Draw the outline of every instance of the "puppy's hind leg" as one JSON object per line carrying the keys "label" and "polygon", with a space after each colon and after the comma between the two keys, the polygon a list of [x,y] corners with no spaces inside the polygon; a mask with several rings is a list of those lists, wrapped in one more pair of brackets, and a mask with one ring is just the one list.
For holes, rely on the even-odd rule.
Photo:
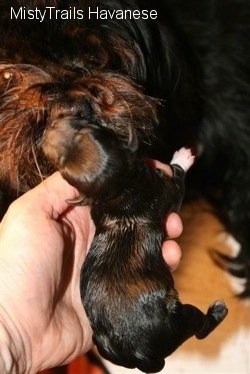
{"label": "puppy's hind leg", "polygon": [[217,301],[212,305],[210,306],[208,310],[206,315],[204,317],[204,324],[200,330],[195,333],[196,338],[198,339],[202,339],[204,338],[211,332],[221,323],[228,313],[228,309],[223,301]]}
{"label": "puppy's hind leg", "polygon": [[182,339],[183,341],[194,335],[199,339],[203,339],[219,325],[227,315],[228,311],[227,307],[223,301],[217,301],[210,306],[206,315],[201,310],[194,306],[189,304],[182,304],[181,317],[183,329],[182,334]]}

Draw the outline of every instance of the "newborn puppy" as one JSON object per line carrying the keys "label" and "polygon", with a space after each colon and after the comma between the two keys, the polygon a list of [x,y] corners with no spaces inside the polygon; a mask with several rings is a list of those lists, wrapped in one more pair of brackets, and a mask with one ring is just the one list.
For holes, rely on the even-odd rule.
{"label": "newborn puppy", "polygon": [[149,167],[144,158],[137,154],[138,144],[136,133],[131,130],[129,141],[121,140],[119,134],[112,130],[94,123],[87,123],[83,118],[61,117],[46,131],[43,141],[43,150],[50,161],[56,165],[65,179],[79,190],[81,197],[70,204],[91,204],[92,208],[91,212],[96,228],[96,233],[92,244],[82,268],[80,285],[82,301],[93,330],[93,340],[102,356],[116,364],[131,368],[137,367],[144,372],[158,372],[164,367],[164,358],[172,353],[180,344],[193,335],[200,339],[204,338],[223,320],[227,313],[227,308],[223,302],[217,301],[204,314],[194,306],[181,303],[175,290],[172,275],[162,257],[162,244],[165,238],[165,219],[167,214],[180,208],[184,192],[184,181],[185,173],[195,160],[190,150],[183,148],[174,154],[171,164],[173,171],[173,177],[166,176],[161,170]]}

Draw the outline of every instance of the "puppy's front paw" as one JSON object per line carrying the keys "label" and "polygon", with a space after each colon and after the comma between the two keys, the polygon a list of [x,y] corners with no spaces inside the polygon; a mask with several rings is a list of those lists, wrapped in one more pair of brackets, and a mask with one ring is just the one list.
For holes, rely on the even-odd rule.
{"label": "puppy's front paw", "polygon": [[191,150],[191,149],[182,147],[184,148],[182,148],[174,153],[173,157],[170,164],[172,165],[175,164],[179,165],[185,172],[187,172],[189,168],[193,165],[195,158],[194,154],[193,156]]}

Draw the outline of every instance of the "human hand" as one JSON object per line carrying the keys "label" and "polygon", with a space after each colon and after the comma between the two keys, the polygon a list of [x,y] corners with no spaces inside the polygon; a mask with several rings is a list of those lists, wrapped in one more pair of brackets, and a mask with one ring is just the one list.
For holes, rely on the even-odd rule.
{"label": "human hand", "polygon": [[[89,350],[92,344],[92,332],[81,302],[79,286],[80,282],[80,269],[93,239],[95,228],[90,216],[90,208],[81,206],[69,207],[65,200],[72,199],[78,196],[78,192],[64,180],[59,173],[55,173],[41,184],[18,199],[12,204],[0,225],[0,344],[0,368],[5,368],[7,364],[12,367],[12,373],[35,373],[44,369],[68,363],[78,356]],[[167,240],[163,246],[163,254],[169,266],[173,269],[177,266],[180,258],[180,248],[174,240]],[[181,233],[182,227],[179,217],[173,213],[168,217],[166,225],[169,237],[175,238]],[[0,370],[3,374],[8,370]],[[3,346],[5,354],[3,357]]]}
{"label": "human hand", "polygon": [[15,362],[16,370],[12,373],[35,373],[41,370],[70,362],[76,357],[89,350],[92,344],[92,332],[81,302],[79,289],[80,279],[80,269],[94,235],[95,229],[91,219],[88,207],[69,207],[65,200],[78,197],[77,191],[64,180],[59,173],[55,173],[37,187],[22,196],[11,205],[0,226],[0,321],[8,329],[7,333],[11,339],[8,343],[12,348],[11,354]]}

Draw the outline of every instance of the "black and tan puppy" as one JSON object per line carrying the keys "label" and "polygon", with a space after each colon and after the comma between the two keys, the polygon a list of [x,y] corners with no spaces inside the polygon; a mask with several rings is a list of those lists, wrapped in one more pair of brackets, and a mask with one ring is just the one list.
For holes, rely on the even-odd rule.
{"label": "black and tan puppy", "polygon": [[132,368],[136,367],[145,372],[159,372],[163,367],[165,358],[187,339],[193,335],[200,339],[204,338],[223,320],[227,313],[227,308],[223,302],[217,300],[204,315],[196,306],[182,304],[175,289],[172,276],[162,257],[161,250],[162,243],[165,237],[164,222],[167,213],[179,209],[184,193],[184,180],[185,172],[193,164],[193,157],[189,149],[183,148],[174,155],[172,162],[173,178],[166,176],[162,171],[150,168],[138,150],[138,135],[129,122],[127,124],[128,133],[126,138],[119,128],[99,123],[89,104],[83,105],[85,115],[80,117],[77,111],[63,115],[59,112],[45,133],[43,140],[43,150],[48,158],[61,172],[65,179],[77,188],[81,195],[78,201],[73,201],[69,203],[92,204],[92,216],[96,226],[96,233],[81,273],[81,297],[93,330],[93,340],[102,356],[117,364]]}

